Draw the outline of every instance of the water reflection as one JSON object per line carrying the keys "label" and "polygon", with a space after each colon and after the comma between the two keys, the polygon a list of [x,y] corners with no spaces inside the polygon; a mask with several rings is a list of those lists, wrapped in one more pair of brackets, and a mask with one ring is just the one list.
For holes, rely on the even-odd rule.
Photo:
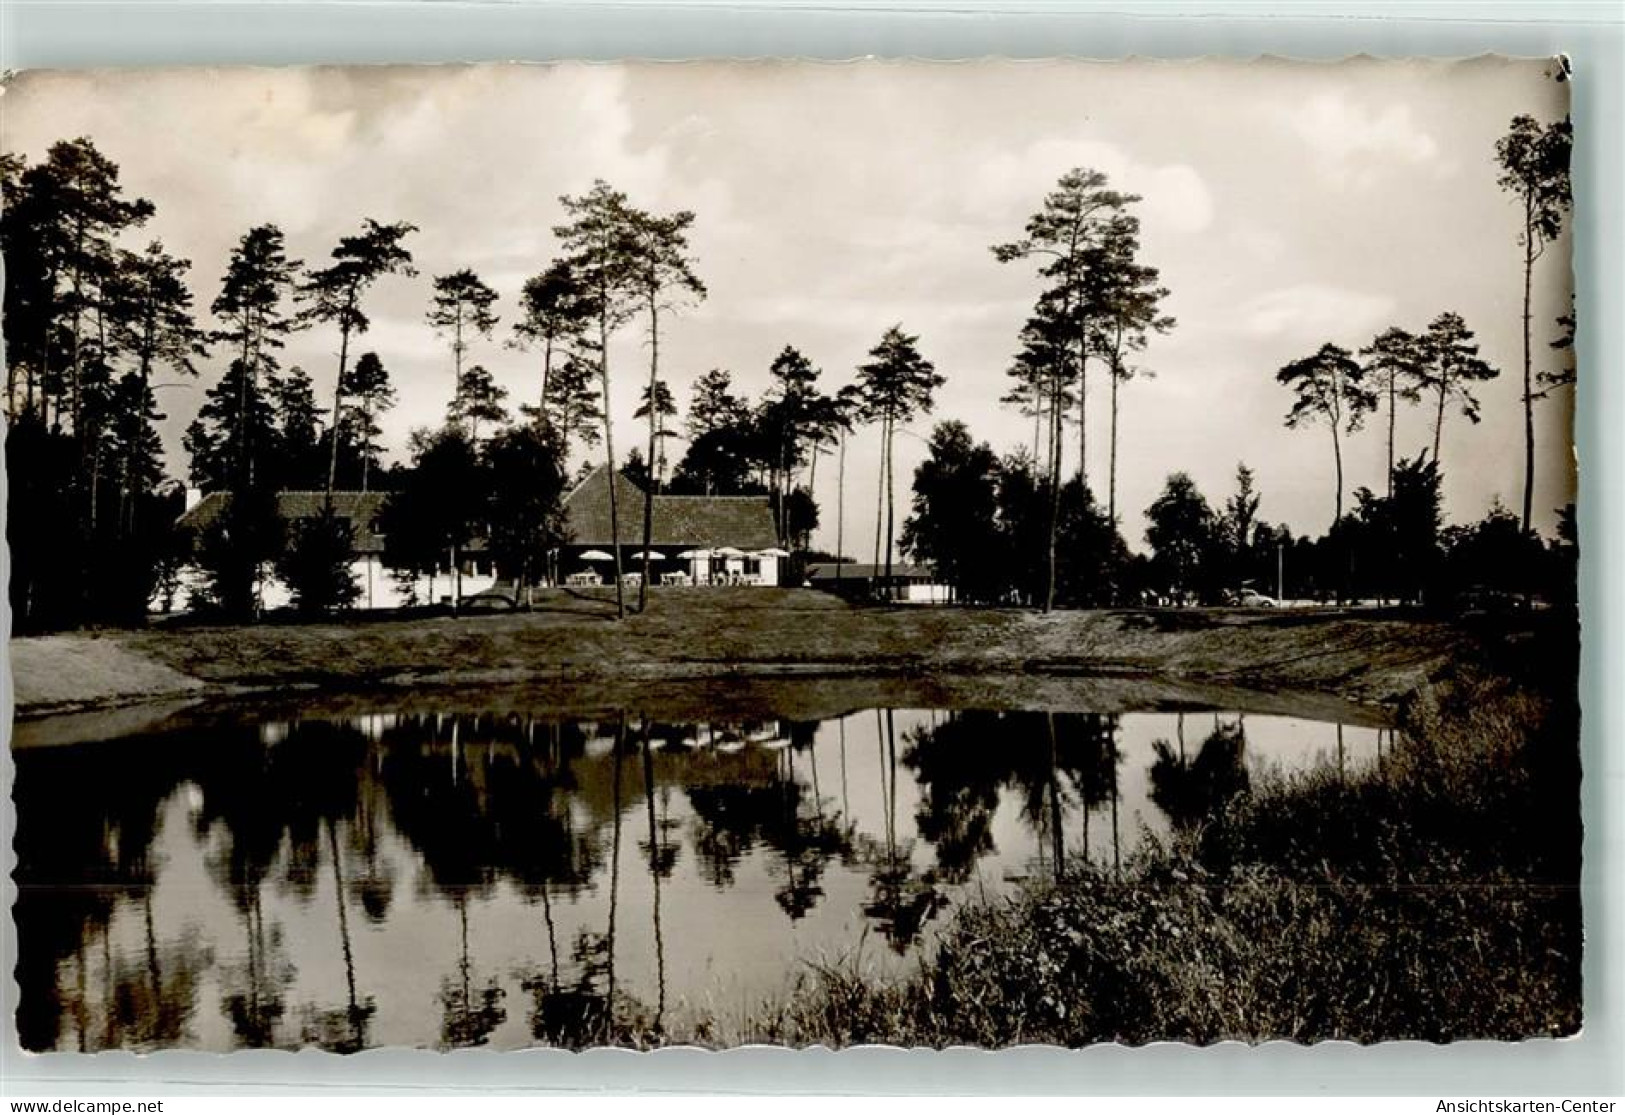
{"label": "water reflection", "polygon": [[962,896],[998,894],[1026,876],[1117,870],[1145,832],[1165,833],[1199,824],[1246,790],[1259,767],[1325,764],[1348,774],[1375,763],[1386,738],[1375,730],[1273,717],[1204,714],[870,709],[824,722],[775,719],[677,723],[636,710],[592,720],[417,708],[344,719],[222,723],[100,744],[17,752],[20,1034],[27,1049],[317,1047],[341,1052],[392,1044],[450,1047],[655,1041],[683,1020],[781,994],[807,962],[860,950],[871,969],[900,972]]}
{"label": "water reflection", "polygon": [[1156,757],[1150,771],[1152,800],[1168,817],[1175,829],[1189,829],[1205,819],[1220,814],[1225,804],[1248,788],[1249,778],[1245,763],[1246,734],[1244,721],[1240,718],[1227,725],[1216,718],[1211,731],[1203,740],[1192,757],[1187,755],[1184,715],[1179,713],[1177,728],[1177,752],[1167,739],[1158,739],[1152,744]]}

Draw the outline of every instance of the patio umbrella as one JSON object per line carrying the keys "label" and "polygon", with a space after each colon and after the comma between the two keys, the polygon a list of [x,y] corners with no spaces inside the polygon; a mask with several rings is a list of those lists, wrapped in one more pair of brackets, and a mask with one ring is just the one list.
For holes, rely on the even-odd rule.
{"label": "patio umbrella", "polygon": [[589,550],[579,555],[582,560],[591,562],[598,561],[610,561],[614,560],[613,555],[600,550]]}
{"label": "patio umbrella", "polygon": [[762,557],[767,557],[782,558],[791,556],[788,551],[777,547],[772,547],[761,550],[755,552],[755,556]]}
{"label": "patio umbrella", "polygon": [[707,549],[691,549],[680,552],[677,556],[678,560],[690,561],[707,559],[712,556],[712,551]]}
{"label": "patio umbrella", "polygon": [[646,559],[653,561],[661,561],[665,560],[663,555],[659,552],[650,550],[646,554],[643,550],[631,555],[631,559],[635,561],[640,561]]}
{"label": "patio umbrella", "polygon": [[713,552],[716,556],[723,557],[741,557],[745,556],[744,551],[731,546],[723,546],[715,549]]}

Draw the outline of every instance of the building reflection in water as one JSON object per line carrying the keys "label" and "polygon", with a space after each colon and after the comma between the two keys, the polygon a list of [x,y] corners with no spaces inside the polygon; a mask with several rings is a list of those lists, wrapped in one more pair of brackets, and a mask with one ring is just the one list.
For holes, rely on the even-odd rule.
{"label": "building reflection in water", "polygon": [[1280,718],[1224,715],[1186,735],[1197,714],[868,709],[826,722],[769,719],[679,723],[633,709],[594,719],[403,709],[348,719],[212,724],[99,744],[17,751],[19,1032],[27,1049],[318,1047],[343,1053],[382,1044],[448,1047],[657,1041],[679,1019],[783,994],[807,961],[854,953],[872,933],[886,944],[863,955],[875,972],[901,971],[960,897],[1001,893],[1026,877],[1119,870],[1144,830],[1167,834],[1196,824],[1248,789],[1254,768],[1329,764],[1349,775],[1375,766],[1378,731]]}

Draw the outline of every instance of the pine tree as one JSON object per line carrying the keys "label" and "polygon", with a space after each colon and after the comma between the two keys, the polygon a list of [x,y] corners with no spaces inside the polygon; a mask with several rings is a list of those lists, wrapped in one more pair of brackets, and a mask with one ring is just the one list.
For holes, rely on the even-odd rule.
{"label": "pine tree", "polygon": [[249,376],[242,359],[233,359],[220,380],[208,389],[199,412],[185,432],[183,446],[190,459],[189,475],[194,485],[206,492],[225,492],[233,490],[245,473],[240,446],[245,443],[253,446],[261,458],[268,457],[275,448],[276,426],[273,408],[258,378]]}
{"label": "pine tree", "polygon": [[[664,216],[629,209],[625,216],[629,289],[646,317],[650,360],[646,398],[656,396],[659,384],[659,363],[662,316],[705,298],[707,290],[695,272],[687,236],[696,216],[687,210]],[[647,610],[651,566],[654,484],[645,486],[642,535],[644,556],[639,587],[639,611]],[[647,456],[653,469],[659,450],[658,441],[661,419],[658,407],[650,407],[646,415],[649,427]]]}
{"label": "pine tree", "polygon": [[447,411],[449,421],[465,428],[470,442],[478,447],[479,424],[484,422],[500,426],[508,424],[508,414],[502,403],[508,396],[507,390],[496,383],[488,370],[480,365],[473,365],[463,372],[455,399]]}
{"label": "pine tree", "polygon": [[1333,527],[1342,519],[1343,493],[1343,469],[1341,435],[1359,430],[1365,415],[1376,408],[1376,394],[1363,384],[1365,370],[1345,348],[1328,343],[1311,356],[1294,361],[1279,369],[1277,382],[1294,390],[1294,402],[1285,419],[1288,429],[1315,422],[1326,425],[1332,436],[1336,476],[1336,491]]}
{"label": "pine tree", "polygon": [[1366,374],[1380,394],[1386,397],[1387,416],[1386,467],[1388,494],[1392,497],[1395,463],[1395,431],[1398,402],[1417,403],[1425,380],[1429,360],[1426,340],[1400,327],[1391,327],[1380,334],[1359,354],[1366,359]]}
{"label": "pine tree", "polygon": [[[881,425],[881,497],[885,511],[885,591],[889,594],[892,587],[893,544],[895,515],[893,445],[896,430],[920,413],[929,413],[933,405],[935,391],[946,381],[917,350],[918,337],[905,334],[900,324],[890,327],[870,353],[870,361],[858,367],[857,382],[860,393],[860,414],[865,421]],[[877,520],[877,550],[881,529]]]}
{"label": "pine tree", "polygon": [[1133,365],[1129,357],[1146,349],[1152,334],[1166,334],[1176,326],[1173,318],[1160,312],[1161,304],[1171,293],[1161,285],[1158,269],[1138,263],[1140,246],[1138,218],[1120,212],[1102,225],[1099,245],[1090,255],[1087,301],[1093,350],[1105,362],[1110,384],[1110,429],[1107,515],[1116,522],[1119,388],[1137,376],[1150,376],[1149,370]]}
{"label": "pine tree", "polygon": [[452,412],[461,406],[460,394],[464,383],[464,359],[475,337],[489,337],[500,319],[491,310],[497,299],[497,294],[472,271],[465,269],[433,279],[434,293],[427,321],[450,342],[454,366]]}
{"label": "pine tree", "polygon": [[1042,261],[1037,273],[1049,282],[1046,293],[1054,302],[1054,314],[1064,325],[1064,332],[1076,366],[1077,400],[1079,413],[1080,474],[1087,488],[1087,367],[1092,348],[1090,341],[1093,320],[1100,308],[1090,289],[1102,265],[1102,240],[1115,219],[1140,197],[1109,189],[1107,175],[1091,169],[1075,168],[1063,175],[1038,212],[1029,217],[1022,239],[993,246],[993,254],[1001,263],[1035,258]]}
{"label": "pine tree", "polygon": [[[560,197],[569,221],[553,230],[563,246],[569,266],[592,302],[594,339],[592,351],[597,361],[602,401],[601,410],[607,468],[612,477],[615,472],[610,386],[609,342],[614,333],[630,319],[639,289],[633,285],[631,257],[634,250],[629,232],[632,214],[625,195],[598,179],[588,193],[576,198]],[[610,511],[618,617],[624,617],[625,608],[616,484],[610,483]]]}
{"label": "pine tree", "polygon": [[186,280],[191,261],[170,256],[159,241],[152,241],[141,254],[121,250],[116,271],[109,286],[109,317],[114,345],[124,354],[145,387],[153,387],[153,377],[162,370],[193,379],[199,374],[196,361],[208,356],[207,335],[196,323],[192,295]]}
{"label": "pine tree", "polygon": [[1454,402],[1463,415],[1476,425],[1480,420],[1480,405],[1472,390],[1472,384],[1485,382],[1498,376],[1500,372],[1478,356],[1479,348],[1461,315],[1446,311],[1432,322],[1422,340],[1424,361],[1417,388],[1434,396],[1436,404],[1432,458],[1436,465],[1440,460],[1442,432],[1447,405]]}
{"label": "pine tree", "polygon": [[240,491],[256,485],[255,463],[263,448],[253,440],[259,430],[254,417],[255,398],[260,395],[260,377],[276,369],[275,351],[285,346],[285,338],[301,324],[288,305],[295,294],[302,263],[287,256],[282,231],[269,223],[247,231],[234,250],[212,312],[227,323],[212,339],[230,345],[235,355],[226,375],[233,379],[237,392],[233,453],[234,469],[229,478],[215,474],[214,483]]}
{"label": "pine tree", "polygon": [[514,327],[513,345],[522,348],[540,347],[542,357],[542,372],[538,402],[532,412],[544,432],[551,432],[558,411],[553,380],[555,355],[576,358],[587,345],[587,330],[594,316],[591,301],[566,260],[558,260],[525,282],[521,295],[521,315]]}
{"label": "pine tree", "polygon": [[311,378],[298,366],[267,376],[265,394],[274,414],[276,426],[272,450],[267,457],[268,466],[265,482],[273,491],[294,490],[318,490],[327,471],[323,444],[327,439]]}
{"label": "pine tree", "polygon": [[143,224],[155,210],[146,199],[124,199],[117,165],[108,160],[87,137],[52,144],[41,172],[49,195],[48,206],[51,222],[52,267],[57,289],[52,300],[54,314],[64,325],[67,345],[69,406],[75,433],[83,439],[83,378],[87,344],[97,308],[103,304],[106,283],[116,268],[115,238],[126,229]]}
{"label": "pine tree", "polygon": [[679,412],[668,384],[663,379],[654,383],[654,401],[651,406],[651,388],[645,385],[640,394],[640,404],[634,412],[634,417],[652,421],[655,429],[654,442],[656,449],[653,459],[652,478],[657,489],[664,484],[667,461],[665,442],[677,436],[676,432],[668,428],[667,419],[676,417]]}
{"label": "pine tree", "polygon": [[338,433],[343,421],[351,337],[367,332],[371,324],[362,307],[363,295],[381,278],[387,275],[415,276],[411,253],[401,245],[406,236],[417,230],[415,225],[404,223],[384,225],[368,217],[359,235],[342,237],[331,253],[331,265],[311,272],[303,285],[303,293],[308,299],[307,320],[338,325],[340,342],[332,412],[332,437],[326,481],[326,502],[330,509],[337,476],[339,455]]}
{"label": "pine tree", "polygon": [[344,440],[351,448],[357,460],[360,491],[368,491],[371,471],[379,466],[381,430],[377,420],[380,415],[394,407],[398,398],[388,372],[376,352],[369,351],[361,355],[353,366],[348,369],[340,389],[341,397],[350,401],[342,413],[340,431]]}
{"label": "pine tree", "polygon": [[1051,293],[1043,295],[1020,335],[1022,346],[1007,374],[1018,383],[1006,400],[1031,408],[1035,421],[1033,453],[1033,467],[1041,469],[1046,499],[1044,611],[1054,607],[1059,574],[1057,553],[1064,454],[1063,427],[1075,396],[1076,366],[1069,353],[1069,325],[1059,314],[1063,301]]}
{"label": "pine tree", "polygon": [[1532,364],[1532,279],[1535,263],[1544,253],[1545,247],[1560,235],[1564,219],[1572,204],[1570,165],[1573,138],[1571,122],[1567,117],[1544,127],[1528,115],[1514,117],[1507,134],[1497,141],[1496,156],[1502,171],[1497,185],[1516,197],[1521,207],[1519,242],[1523,248],[1522,335],[1523,397],[1525,424],[1525,471],[1521,525],[1525,532],[1531,529],[1535,462],[1533,405],[1536,398]]}

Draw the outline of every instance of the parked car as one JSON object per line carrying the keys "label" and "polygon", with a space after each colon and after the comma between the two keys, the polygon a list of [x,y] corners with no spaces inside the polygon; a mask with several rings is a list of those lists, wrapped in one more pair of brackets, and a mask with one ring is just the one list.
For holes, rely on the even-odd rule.
{"label": "parked car", "polygon": [[1276,600],[1253,589],[1245,588],[1235,592],[1235,602],[1237,606],[1270,608],[1278,606]]}

